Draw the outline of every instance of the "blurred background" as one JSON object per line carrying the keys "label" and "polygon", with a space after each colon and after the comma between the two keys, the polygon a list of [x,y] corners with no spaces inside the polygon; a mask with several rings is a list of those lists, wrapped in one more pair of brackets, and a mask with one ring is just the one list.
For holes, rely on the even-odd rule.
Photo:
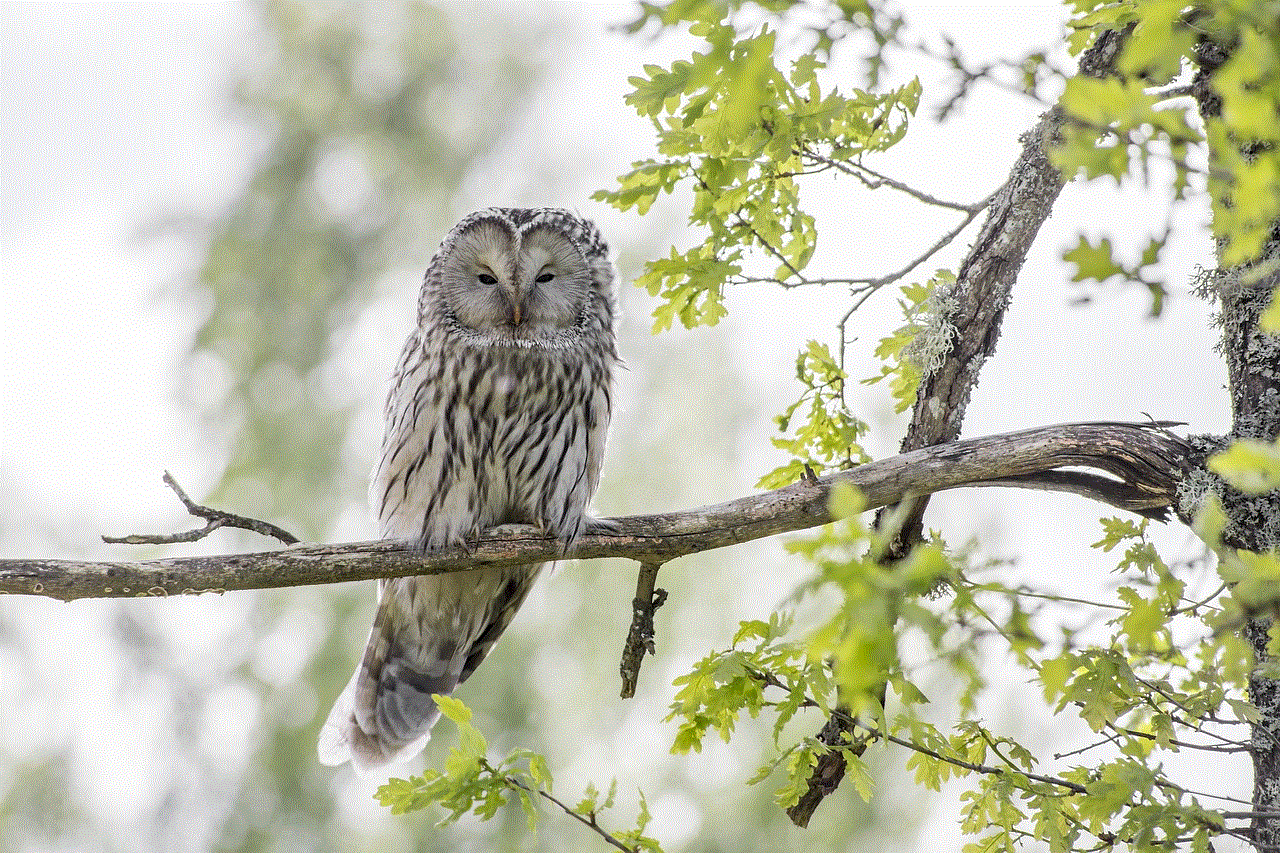
{"label": "blurred background", "polygon": [[[230,532],[171,548],[105,546],[98,535],[179,531],[194,524],[159,480],[167,468],[198,501],[273,521],[312,542],[373,538],[364,488],[379,442],[387,378],[411,323],[421,274],[444,232],[463,214],[488,205],[569,206],[601,223],[628,283],[647,259],[691,243],[679,194],[640,217],[609,210],[588,197],[653,150],[648,125],[622,103],[630,73],[688,54],[695,39],[622,34],[635,9],[627,4],[345,5],[3,5],[0,9],[0,265],[0,556],[116,559],[268,549],[273,543]],[[371,799],[377,783],[315,762],[315,734],[361,651],[374,605],[372,583],[175,599],[62,603],[36,598],[0,598],[0,849],[16,852],[582,850],[603,845],[571,820],[549,814],[535,839],[518,808],[436,829],[436,811],[393,818]],[[847,785],[800,831],[772,804],[770,784],[743,784],[771,754],[770,722],[746,721],[730,746],[711,740],[700,755],[670,756],[672,679],[709,650],[726,646],[739,619],[762,618],[785,600],[805,573],[776,540],[678,560],[658,580],[670,592],[635,700],[619,700],[617,664],[629,619],[635,565],[617,561],[564,564],[542,579],[496,652],[460,693],[496,752],[523,745],[548,756],[559,796],[575,802],[586,784],[619,781],[619,813],[605,825],[629,828],[642,789],[666,850],[959,850],[957,786],[935,796],[913,787],[901,753],[874,748],[867,754],[880,787],[867,805]],[[1225,432],[1230,420],[1208,307],[1186,293],[1195,265],[1212,263],[1203,204],[1180,207],[1162,272],[1172,294],[1160,319],[1149,319],[1146,290],[1074,286],[1059,256],[1080,232],[1137,247],[1162,230],[1168,204],[1157,173],[1151,186],[1069,185],[1025,266],[995,359],[985,369],[965,423],[969,436],[1071,420],[1162,418],[1187,421],[1194,432]],[[833,342],[846,293],[742,290],[729,296],[730,318],[715,327],[650,336],[651,297],[623,283],[620,349],[626,360],[597,510],[605,516],[673,510],[743,495],[783,458],[770,444],[774,416],[796,397],[793,355],[808,337]],[[1061,593],[1109,594],[1109,557],[1089,550],[1106,509],[1066,496],[982,489],[939,496],[926,521],[956,545],[978,538],[983,554],[1009,560],[995,572]],[[1000,184],[1042,107],[1018,95],[982,87],[942,126],[931,120],[952,79],[944,66],[900,53],[889,67],[889,83],[920,75],[927,95],[916,130],[875,166],[930,193],[968,203]],[[814,273],[878,274],[895,269],[953,223],[947,215],[825,176],[806,189],[821,233]],[[945,31],[974,62],[1042,49],[1061,59],[1062,10],[1045,4],[959,5],[912,8],[910,35],[936,44]],[[983,710],[993,725],[1050,756],[1078,745],[1085,732],[1049,718],[1006,660],[995,657]],[[877,457],[894,453],[904,425],[882,386],[853,386],[854,410],[874,427],[866,448]],[[898,320],[894,293],[886,291],[863,307],[849,367],[855,379],[876,373],[872,349]],[[1184,770],[1216,790],[1247,797],[1248,766],[1193,757]],[[1191,534],[1175,525],[1156,532],[1168,560],[1199,553]],[[447,723],[402,776],[442,762],[454,735]],[[855,46],[835,55],[830,83],[864,84]],[[949,718],[948,685],[923,671],[941,721]],[[964,238],[925,268],[956,265]]]}

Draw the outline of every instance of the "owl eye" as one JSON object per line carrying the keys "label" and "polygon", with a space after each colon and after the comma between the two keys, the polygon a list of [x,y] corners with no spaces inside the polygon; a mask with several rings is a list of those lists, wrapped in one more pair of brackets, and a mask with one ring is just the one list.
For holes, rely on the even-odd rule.
{"label": "owl eye", "polygon": [[492,275],[485,273],[480,273],[477,277],[480,282],[487,285],[493,285],[497,283],[497,279]]}
{"label": "owl eye", "polygon": [[544,272],[536,277],[535,281],[538,283],[547,283],[553,280],[555,277],[554,273],[550,272]]}

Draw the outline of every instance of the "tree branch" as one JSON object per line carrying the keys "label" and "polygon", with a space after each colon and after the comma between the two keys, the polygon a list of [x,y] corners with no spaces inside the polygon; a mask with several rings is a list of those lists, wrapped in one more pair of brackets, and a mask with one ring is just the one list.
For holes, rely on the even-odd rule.
{"label": "tree branch", "polygon": [[828,166],[857,179],[869,190],[875,190],[883,186],[887,186],[909,195],[926,204],[974,214],[981,212],[991,201],[992,195],[977,202],[968,204],[943,200],[884,175],[860,163],[848,163],[827,157],[802,144],[794,150],[800,156]]}
{"label": "tree branch", "polygon": [[633,620],[625,643],[620,665],[622,680],[621,698],[632,698],[635,693],[640,669],[645,653],[655,654],[654,635],[654,617],[656,610],[666,602],[667,592],[662,589],[655,589],[656,579],[661,563],[642,563],[637,578],[636,596],[633,600]]}
{"label": "tree branch", "polygon": [[[531,795],[538,795],[560,809],[564,814],[577,821],[597,834],[608,844],[627,853],[637,853],[638,848],[629,847],[598,824],[595,811],[585,815],[580,813],[561,800],[557,798],[544,788],[534,788],[512,775],[501,775],[502,782],[509,787],[522,790]],[[486,760],[482,760],[481,765],[492,774],[500,775]]]}
{"label": "tree branch", "polygon": [[[949,321],[956,330],[951,348],[939,368],[922,379],[909,427],[900,448],[905,451],[954,440],[959,436],[969,399],[985,361],[993,354],[1014,283],[1031,246],[1063,186],[1063,179],[1049,160],[1047,150],[1065,120],[1063,111],[1056,107],[1045,114],[1037,125],[1023,137],[1024,147],[1005,184],[988,207],[988,216],[958,271],[947,301],[956,307]],[[1101,32],[1093,44],[1080,58],[1079,73],[1100,78],[1109,73],[1127,37],[1127,30]],[[919,534],[926,501],[919,501],[900,535],[905,546],[894,550],[902,557]]]}
{"label": "tree branch", "polygon": [[585,534],[568,550],[528,525],[507,525],[485,532],[473,547],[422,553],[406,542],[388,540],[334,545],[301,545],[271,552],[110,562],[39,559],[0,559],[0,593],[33,594],[68,600],[90,597],[126,597],[282,587],[427,574],[573,558],[621,557],[656,565],[678,557],[824,524],[832,520],[827,504],[833,486],[844,482],[861,490],[868,510],[896,503],[909,496],[968,486],[1008,486],[1068,491],[1151,517],[1166,516],[1193,448],[1166,428],[1173,424],[1096,422],[1035,428],[925,448],[771,491],[683,512],[619,518],[615,530]]}

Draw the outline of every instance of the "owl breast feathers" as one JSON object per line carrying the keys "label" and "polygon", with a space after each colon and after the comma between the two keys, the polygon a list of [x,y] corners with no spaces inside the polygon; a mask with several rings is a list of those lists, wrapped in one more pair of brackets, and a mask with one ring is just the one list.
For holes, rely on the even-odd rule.
{"label": "owl breast feathers", "polygon": [[[611,407],[610,382],[615,362],[613,293],[615,274],[604,242],[594,224],[562,209],[490,208],[465,217],[446,237],[427,270],[418,305],[418,325],[406,342],[386,405],[386,432],[369,493],[384,538],[412,540],[426,550],[465,543],[485,529],[503,523],[530,523],[570,545],[590,522],[586,508],[598,482]],[[439,713],[431,694],[448,694],[469,677],[510,622],[542,566],[537,564],[380,581],[376,616],[363,658],[322,729],[318,752],[324,764],[351,762],[362,772],[413,756],[422,748]]]}

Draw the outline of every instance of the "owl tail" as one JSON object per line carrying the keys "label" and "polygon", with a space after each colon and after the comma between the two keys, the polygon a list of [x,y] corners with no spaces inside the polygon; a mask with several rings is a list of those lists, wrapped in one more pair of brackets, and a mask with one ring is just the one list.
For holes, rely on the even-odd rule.
{"label": "owl tail", "polygon": [[532,566],[393,580],[380,587],[379,605],[362,661],[336,702],[319,736],[318,755],[322,764],[338,765],[350,760],[358,773],[365,774],[420,753],[440,713],[432,694],[448,695],[468,678],[506,628],[531,587],[539,567]]}

